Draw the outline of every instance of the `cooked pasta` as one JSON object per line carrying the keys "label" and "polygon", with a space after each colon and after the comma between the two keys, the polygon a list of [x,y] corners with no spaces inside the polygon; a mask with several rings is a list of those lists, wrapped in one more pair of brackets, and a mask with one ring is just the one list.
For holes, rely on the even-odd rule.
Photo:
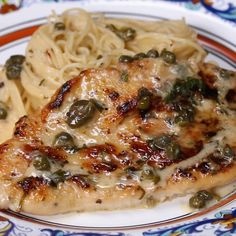
{"label": "cooked pasta", "polygon": [[[2,142],[11,136],[14,125],[18,118],[25,114],[31,113],[39,109],[48,102],[55,90],[66,81],[76,76],[83,70],[90,68],[113,66],[122,54],[133,56],[137,53],[146,52],[151,49],[156,49],[159,53],[164,49],[168,50],[174,53],[178,61],[183,63],[187,61],[191,64],[193,71],[197,72],[199,63],[201,63],[205,56],[205,52],[197,42],[196,33],[185,24],[184,20],[172,21],[145,21],[130,19],[117,19],[107,18],[100,14],[89,13],[81,9],[69,9],[59,16],[54,13],[49,17],[47,24],[41,26],[33,35],[27,47],[25,60],[21,74],[20,80],[8,80],[6,76],[5,68],[2,69],[0,76],[0,82],[5,83],[0,90],[0,101],[6,104],[8,111],[8,115],[6,119],[0,121],[1,130],[6,130],[0,133],[0,142]],[[128,32],[127,39],[122,38],[121,32]],[[161,71],[164,64],[160,64],[159,69]]]}

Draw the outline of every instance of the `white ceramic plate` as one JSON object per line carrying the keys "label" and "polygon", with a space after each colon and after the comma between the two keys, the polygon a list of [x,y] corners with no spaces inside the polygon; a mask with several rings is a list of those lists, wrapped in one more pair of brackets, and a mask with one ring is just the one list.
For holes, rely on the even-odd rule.
{"label": "white ceramic plate", "polygon": [[[55,235],[59,236],[72,235],[88,235],[92,236],[109,235],[153,235],[157,236],[178,235],[233,235],[236,231],[236,195],[233,190],[235,186],[221,190],[224,196],[221,201],[213,203],[213,205],[199,212],[192,212],[187,206],[189,196],[187,196],[163,203],[152,209],[133,209],[108,212],[78,213],[74,213],[49,217],[32,216],[6,211],[0,212],[0,235]],[[19,53],[24,54],[25,48],[30,36],[37,27],[46,21],[46,17],[50,14],[53,9],[60,13],[66,9],[76,7],[81,7],[90,11],[101,12],[111,17],[129,17],[149,20],[172,19],[178,19],[185,17],[187,23],[193,26],[199,32],[199,41],[209,53],[207,60],[215,60],[223,67],[231,69],[236,69],[236,7],[227,1],[220,0],[211,5],[205,3],[208,1],[193,1],[195,4],[187,0],[183,0],[167,2],[161,1],[90,1],[62,2],[58,3],[52,2],[34,1],[27,0],[20,1],[20,9],[11,13],[0,15],[0,64],[3,64],[10,55]],[[12,2],[17,6],[19,2]]]}

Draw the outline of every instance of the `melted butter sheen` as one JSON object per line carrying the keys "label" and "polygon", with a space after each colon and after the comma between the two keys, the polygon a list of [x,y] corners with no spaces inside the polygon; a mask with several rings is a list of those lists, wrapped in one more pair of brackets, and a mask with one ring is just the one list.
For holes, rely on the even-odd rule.
{"label": "melted butter sheen", "polygon": [[[46,132],[42,132],[42,139],[45,145],[51,145],[55,136],[62,131],[70,134],[75,138],[75,142],[78,147],[82,147],[83,145],[92,146],[107,143],[114,144],[118,153],[124,150],[129,150],[131,140],[135,137],[146,140],[158,134],[158,130],[154,133],[148,133],[143,129],[139,129],[143,124],[136,114],[131,112],[121,116],[117,114],[116,106],[104,91],[108,89],[111,91],[115,91],[121,95],[119,98],[119,105],[135,97],[139,88],[144,86],[153,91],[156,91],[158,95],[165,97],[174,83],[177,75],[184,73],[191,77],[194,73],[190,66],[184,65],[180,68],[165,66],[161,60],[157,58],[157,62],[151,67],[149,76],[145,76],[135,73],[130,76],[128,82],[123,83],[119,80],[120,74],[116,71],[112,71],[112,81],[111,76],[106,70],[103,74],[97,75],[95,72],[82,79],[81,83],[73,94],[66,98],[59,112],[53,112],[48,115],[46,126]],[[236,114],[233,111],[227,110],[230,115],[226,115],[217,111],[216,103],[208,99],[203,99],[197,107],[199,121],[200,120],[211,117],[213,113],[219,119],[222,129],[211,139],[204,144],[202,149],[198,154],[180,162],[169,166],[162,170],[157,171],[160,177],[160,181],[156,184],[149,180],[141,181],[139,171],[132,178],[128,178],[120,169],[111,173],[91,174],[85,169],[80,168],[81,162],[88,157],[78,155],[77,153],[68,156],[68,164],[61,169],[70,171],[72,175],[81,174],[88,174],[96,186],[101,189],[113,187],[120,184],[129,185],[139,185],[148,193],[154,192],[157,187],[165,187],[174,172],[178,169],[184,169],[195,165],[214,152],[218,145],[235,144],[232,140],[236,140],[235,136],[236,132],[236,120],[231,117]],[[76,129],[71,129],[64,120],[72,102],[77,99],[95,99],[106,105],[107,109],[101,112],[97,112],[90,122]],[[171,124],[162,127],[161,132],[172,134],[178,137],[181,133],[183,128],[176,124]],[[165,121],[169,114],[165,112],[156,112],[156,118]],[[28,170],[27,175],[37,176],[41,174],[30,167]],[[222,89],[222,80],[220,77],[217,86]],[[228,82],[226,88],[232,87],[232,82]],[[127,69],[126,65],[122,65],[122,71]],[[146,126],[151,125],[146,120]],[[225,88],[220,92],[225,93]],[[48,177],[47,173],[42,174]]]}

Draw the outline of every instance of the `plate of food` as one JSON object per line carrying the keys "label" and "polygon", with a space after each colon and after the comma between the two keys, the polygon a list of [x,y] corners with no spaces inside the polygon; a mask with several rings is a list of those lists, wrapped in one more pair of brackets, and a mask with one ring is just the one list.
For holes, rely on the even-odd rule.
{"label": "plate of food", "polygon": [[0,196],[0,235],[85,235],[98,236],[159,235],[232,235],[236,233],[236,69],[236,29],[235,16],[236,6],[230,1],[149,1],[27,1],[3,2],[1,6],[0,47]]}

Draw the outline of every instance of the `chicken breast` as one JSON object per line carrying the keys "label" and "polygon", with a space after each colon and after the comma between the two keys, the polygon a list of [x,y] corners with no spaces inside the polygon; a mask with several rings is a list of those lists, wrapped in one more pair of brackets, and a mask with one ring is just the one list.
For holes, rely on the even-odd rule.
{"label": "chicken breast", "polygon": [[0,208],[26,212],[33,214],[49,215],[74,211],[84,211],[107,210],[135,207],[141,207],[171,198],[205,189],[210,189],[235,181],[236,177],[235,153],[236,149],[236,119],[234,107],[236,100],[236,76],[234,72],[224,70],[212,64],[202,64],[198,72],[187,63],[168,64],[160,58],[148,58],[126,62],[119,62],[115,68],[90,69],[83,72],[77,77],[65,83],[53,96],[50,103],[39,112],[29,117],[23,117],[17,122],[13,138],[0,145]]}

